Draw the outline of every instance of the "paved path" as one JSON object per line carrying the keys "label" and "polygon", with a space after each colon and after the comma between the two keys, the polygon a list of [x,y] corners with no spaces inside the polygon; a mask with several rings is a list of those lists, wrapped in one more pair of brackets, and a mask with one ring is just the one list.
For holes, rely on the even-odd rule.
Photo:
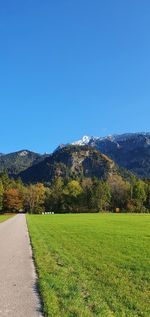
{"label": "paved path", "polygon": [[5,222],[0,223],[0,317],[6,317],[4,316],[15,317],[38,317],[43,315],[40,312],[40,301],[36,289],[36,276],[34,267],[32,259],[32,255],[26,221],[25,215],[21,214],[13,217]]}

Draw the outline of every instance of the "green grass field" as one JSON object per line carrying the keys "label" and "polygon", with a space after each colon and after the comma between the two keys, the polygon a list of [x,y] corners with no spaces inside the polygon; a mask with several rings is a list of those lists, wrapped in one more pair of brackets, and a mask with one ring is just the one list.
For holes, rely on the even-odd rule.
{"label": "green grass field", "polygon": [[109,317],[123,317],[138,316],[150,317],[150,215],[136,215],[94,214],[80,214],[78,215],[47,215],[39,216],[33,215],[28,215],[27,219],[33,247],[34,255],[39,276],[39,283],[44,305],[44,311],[46,316],[59,317],[90,317],[94,316]]}
{"label": "green grass field", "polygon": [[11,215],[0,215],[0,223],[6,220],[7,220],[11,217],[13,216]]}

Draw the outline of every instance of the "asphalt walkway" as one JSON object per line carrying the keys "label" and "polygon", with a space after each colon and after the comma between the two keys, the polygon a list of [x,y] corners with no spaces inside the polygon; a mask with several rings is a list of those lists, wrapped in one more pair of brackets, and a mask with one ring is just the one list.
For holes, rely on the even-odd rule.
{"label": "asphalt walkway", "polygon": [[28,232],[25,215],[22,214],[15,216],[4,222],[0,223],[0,317],[6,317],[4,316],[15,317],[41,317],[41,307],[36,285],[37,285],[37,279],[33,262],[32,258],[32,254]]}

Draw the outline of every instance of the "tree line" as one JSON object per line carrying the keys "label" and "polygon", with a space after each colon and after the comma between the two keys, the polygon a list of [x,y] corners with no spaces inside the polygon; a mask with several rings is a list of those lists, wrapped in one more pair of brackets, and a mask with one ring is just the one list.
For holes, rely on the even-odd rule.
{"label": "tree line", "polygon": [[40,183],[27,185],[23,184],[20,179],[16,180],[12,179],[5,173],[0,176],[0,212],[20,212],[39,213],[52,211],[56,213],[63,213],[68,212],[72,213],[76,212],[101,212],[105,211],[120,212],[150,212],[150,180],[140,180],[133,176],[128,181],[123,179],[118,175],[113,176],[107,181],[99,180],[95,178],[69,179],[55,178],[51,184]]}

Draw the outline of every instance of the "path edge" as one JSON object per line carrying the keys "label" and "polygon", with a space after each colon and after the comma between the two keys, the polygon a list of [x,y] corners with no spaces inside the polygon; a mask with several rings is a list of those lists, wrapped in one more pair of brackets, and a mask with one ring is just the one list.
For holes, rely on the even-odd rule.
{"label": "path edge", "polygon": [[30,234],[27,218],[25,214],[26,225],[27,227],[27,232],[29,240],[29,252],[31,257],[32,267],[32,273],[36,283],[36,295],[38,300],[41,316],[42,317],[46,317],[46,315],[44,313],[44,303],[42,298],[42,294],[40,289],[39,278],[37,267],[37,266],[33,250],[33,246],[31,236]]}

